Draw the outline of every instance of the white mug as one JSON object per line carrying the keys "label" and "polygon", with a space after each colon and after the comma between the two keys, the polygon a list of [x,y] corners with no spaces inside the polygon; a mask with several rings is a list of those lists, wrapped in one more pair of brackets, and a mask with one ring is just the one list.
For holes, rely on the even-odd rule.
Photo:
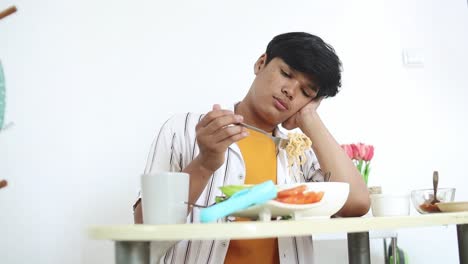
{"label": "white mug", "polygon": [[187,207],[189,188],[189,174],[180,172],[154,172],[156,173],[142,174],[141,179],[143,224],[177,224],[186,222],[187,214]]}

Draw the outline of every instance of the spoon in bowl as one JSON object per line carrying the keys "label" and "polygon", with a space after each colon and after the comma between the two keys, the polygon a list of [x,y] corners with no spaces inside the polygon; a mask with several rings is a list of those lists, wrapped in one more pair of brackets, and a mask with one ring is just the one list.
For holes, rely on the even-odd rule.
{"label": "spoon in bowl", "polygon": [[0,189],[7,186],[8,184],[9,183],[5,180],[0,180]]}
{"label": "spoon in bowl", "polygon": [[434,193],[433,194],[433,198],[430,204],[433,205],[440,202],[437,198],[437,190],[439,177],[438,176],[438,171],[434,171],[433,174],[433,189]]}

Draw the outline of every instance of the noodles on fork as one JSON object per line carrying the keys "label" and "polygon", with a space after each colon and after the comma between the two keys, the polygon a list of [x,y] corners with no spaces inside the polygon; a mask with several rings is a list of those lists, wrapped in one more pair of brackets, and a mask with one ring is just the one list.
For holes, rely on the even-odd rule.
{"label": "noodles on fork", "polygon": [[288,133],[288,136],[289,142],[285,148],[288,158],[288,164],[290,168],[291,168],[294,163],[298,164],[299,165],[303,165],[306,161],[306,157],[304,154],[306,150],[311,148],[312,144],[311,140],[305,135],[301,133]]}

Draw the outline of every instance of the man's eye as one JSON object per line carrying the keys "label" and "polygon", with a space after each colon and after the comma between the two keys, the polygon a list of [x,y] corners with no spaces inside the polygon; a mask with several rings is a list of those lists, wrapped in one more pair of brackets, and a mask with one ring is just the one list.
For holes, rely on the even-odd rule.
{"label": "man's eye", "polygon": [[286,77],[289,78],[291,77],[290,74],[289,74],[283,70],[281,70],[281,74]]}
{"label": "man's eye", "polygon": [[302,89],[302,92],[304,96],[308,97],[312,97],[312,95],[308,94],[306,90],[304,89]]}

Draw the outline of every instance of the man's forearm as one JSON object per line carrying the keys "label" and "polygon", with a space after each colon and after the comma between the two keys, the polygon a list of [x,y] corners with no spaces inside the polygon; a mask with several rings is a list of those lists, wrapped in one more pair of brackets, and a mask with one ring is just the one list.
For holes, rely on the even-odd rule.
{"label": "man's forearm", "polygon": [[333,137],[323,123],[318,115],[313,115],[301,129],[312,140],[312,147],[320,164],[321,168],[324,172],[331,172],[331,181],[346,182],[350,184],[350,193],[346,203],[339,214],[343,216],[358,216],[367,213],[369,206],[369,197],[367,188],[360,174],[352,162]]}
{"label": "man's forearm", "polygon": [[195,203],[203,191],[211,176],[213,172],[203,167],[200,161],[198,156],[186,167],[182,171],[190,175],[189,186],[189,203]]}

